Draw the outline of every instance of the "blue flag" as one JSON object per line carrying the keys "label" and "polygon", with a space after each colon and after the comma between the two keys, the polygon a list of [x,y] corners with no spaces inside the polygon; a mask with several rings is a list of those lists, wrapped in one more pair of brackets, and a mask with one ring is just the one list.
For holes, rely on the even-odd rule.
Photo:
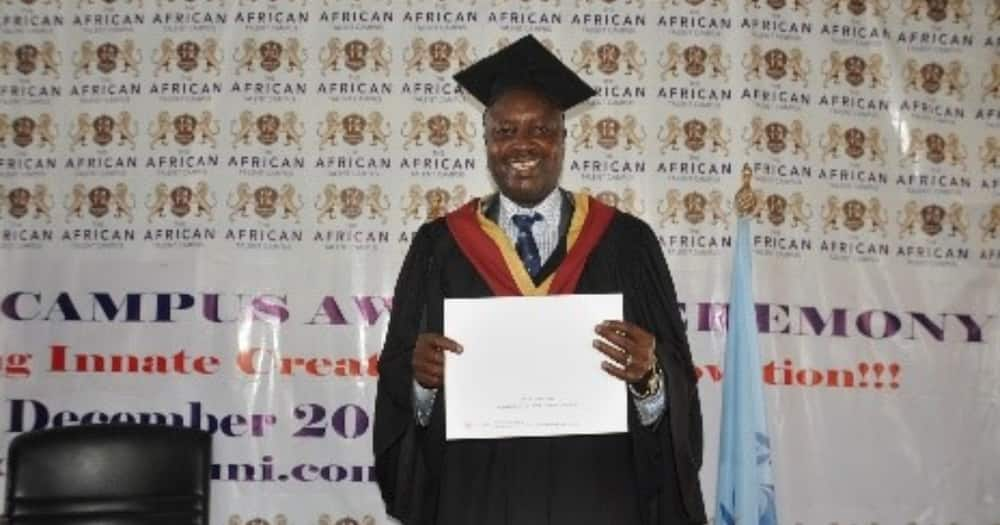
{"label": "blue flag", "polygon": [[757,341],[756,317],[752,292],[752,276],[749,220],[743,217],[739,221],[732,270],[724,367],[722,409],[718,466],[716,524],[735,525],[777,525],[776,499],[771,460],[771,450],[762,385],[762,372]]}

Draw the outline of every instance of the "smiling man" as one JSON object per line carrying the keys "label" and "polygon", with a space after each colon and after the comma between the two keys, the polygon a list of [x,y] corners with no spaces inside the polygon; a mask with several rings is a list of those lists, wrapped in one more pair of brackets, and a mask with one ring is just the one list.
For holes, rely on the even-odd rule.
{"label": "smiling man", "polygon": [[[398,277],[389,329],[380,361],[374,435],[377,480],[389,513],[407,524],[488,525],[515,524],[585,525],[705,523],[705,517],[698,477],[702,452],[701,414],[692,361],[670,274],[655,235],[645,223],[582,194],[574,194],[559,187],[565,152],[565,111],[591,97],[595,92],[530,35],[456,74],[456,80],[486,107],[484,118],[487,166],[498,193],[469,203],[444,218],[425,224],[416,234]],[[608,320],[595,327],[594,351],[605,355],[604,370],[628,388],[628,432],[620,434],[488,440],[445,440],[444,352],[462,353],[461,344],[442,335],[444,298],[619,292],[624,297],[624,320]],[[562,370],[551,370],[552,381],[559,381]]]}

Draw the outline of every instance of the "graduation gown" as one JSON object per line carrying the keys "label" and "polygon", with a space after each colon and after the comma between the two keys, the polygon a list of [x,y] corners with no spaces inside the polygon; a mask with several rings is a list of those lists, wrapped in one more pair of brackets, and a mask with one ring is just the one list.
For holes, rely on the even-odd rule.
{"label": "graduation gown", "polygon": [[[563,224],[560,244],[532,283],[527,293],[623,293],[624,317],[655,335],[657,358],[664,373],[667,409],[653,427],[642,426],[632,400],[628,399],[628,434],[487,440],[445,441],[445,386],[437,394],[429,424],[425,427],[416,424],[413,400],[412,351],[419,332],[443,333],[443,299],[516,295],[526,273],[510,270],[512,247],[497,226],[482,218],[495,215],[496,201],[474,202],[444,218],[425,224],[416,233],[397,280],[389,329],[380,359],[374,430],[375,475],[389,514],[409,525],[590,525],[623,524],[654,525],[702,523],[706,521],[698,477],[703,449],[701,412],[690,351],[676,301],[676,292],[657,239],[647,223],[588,198],[564,193]],[[598,226],[582,216],[603,217]]]}

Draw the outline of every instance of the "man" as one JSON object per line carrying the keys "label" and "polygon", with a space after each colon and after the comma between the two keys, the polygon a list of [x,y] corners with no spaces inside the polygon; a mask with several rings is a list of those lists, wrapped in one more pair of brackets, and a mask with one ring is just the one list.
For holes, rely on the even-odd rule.
{"label": "man", "polygon": [[[655,235],[645,223],[584,196],[558,189],[565,150],[564,111],[595,93],[530,35],[459,73],[455,79],[487,107],[484,118],[488,168],[500,194],[473,201],[445,217],[424,225],[416,234],[398,277],[391,319],[380,363],[374,434],[377,479],[389,513],[407,524],[487,525],[514,524],[588,525],[593,524],[682,524],[706,522],[698,478],[702,452],[701,415],[692,362],[670,275]],[[625,320],[609,320],[595,327],[594,350],[605,354],[604,371],[621,380],[629,392],[628,433],[544,438],[444,441],[444,352],[462,353],[461,344],[442,335],[444,299],[569,293],[622,293]],[[559,381],[561,370],[551,370],[552,381]]]}

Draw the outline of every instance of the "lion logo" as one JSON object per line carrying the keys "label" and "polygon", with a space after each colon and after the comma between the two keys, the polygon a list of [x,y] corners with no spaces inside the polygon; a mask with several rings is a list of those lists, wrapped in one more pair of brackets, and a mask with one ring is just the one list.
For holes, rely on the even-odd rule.
{"label": "lion logo", "polygon": [[11,135],[13,130],[10,121],[10,117],[5,113],[0,113],[0,147],[5,147],[8,139]]}
{"label": "lion logo", "polygon": [[944,90],[944,96],[953,96],[960,101],[964,99],[964,91],[970,81],[961,62],[956,60],[951,61],[945,66],[932,62],[920,66],[915,59],[908,59],[904,66],[905,83],[904,88],[906,92],[920,90],[932,95]]}
{"label": "lion logo", "polygon": [[278,211],[277,203],[280,195],[278,191],[270,186],[261,186],[254,190],[252,194],[253,208],[254,213],[259,217],[263,219],[271,219]]}
{"label": "lion logo", "polygon": [[297,114],[293,111],[289,111],[284,113],[281,119],[279,130],[279,134],[285,138],[284,146],[296,146],[298,150],[302,151],[302,137],[305,132],[304,125],[300,122]]}
{"label": "lion logo", "polygon": [[886,146],[877,127],[871,127],[866,131],[856,127],[851,127],[845,130],[841,128],[840,124],[832,123],[828,127],[825,135],[820,138],[819,144],[824,162],[830,159],[837,159],[841,153],[846,154],[850,159],[858,161],[864,158],[866,153],[870,153],[870,160],[885,165]]}
{"label": "lion logo", "polygon": [[191,211],[191,202],[194,197],[194,192],[188,186],[178,186],[170,192],[170,211],[174,216],[179,218],[187,216]]}
{"label": "lion logo", "polygon": [[706,208],[708,200],[705,196],[698,192],[691,192],[684,196],[683,201],[685,219],[692,225],[697,225],[704,221],[706,217]]}
{"label": "lion logo", "polygon": [[[244,521],[241,518],[238,514],[233,514],[228,519],[226,525],[272,525],[265,518],[257,517]],[[273,525],[289,525],[289,521],[285,515],[279,513],[274,516],[273,521]]]}
{"label": "lion logo", "polygon": [[402,127],[401,132],[404,139],[403,149],[408,150],[410,145],[421,146],[421,141],[430,131],[423,113],[418,111],[412,113],[407,121]]}
{"label": "lion logo", "polygon": [[681,54],[681,45],[676,42],[672,42],[667,45],[666,49],[662,51],[658,63],[661,67],[661,80],[667,80],[668,76],[676,78],[682,61]]}
{"label": "lion logo", "polygon": [[107,147],[117,138],[119,147],[128,143],[133,151],[136,147],[135,139],[138,132],[138,125],[134,121],[130,112],[122,111],[115,117],[103,114],[93,118],[87,113],[78,114],[75,123],[75,128],[70,129],[71,139],[70,150],[74,151],[77,147],[86,147],[88,140],[100,147]]}
{"label": "lion logo", "polygon": [[723,195],[721,191],[717,190],[713,190],[709,192],[706,209],[710,216],[711,224],[716,225],[721,223],[727,230],[729,226],[729,218],[731,214],[731,209],[727,209],[723,201]]}
{"label": "lion logo", "polygon": [[[351,72],[358,72],[367,67],[371,62],[371,71],[384,73],[387,77],[389,73],[389,58],[391,51],[389,47],[381,37],[375,37],[369,42],[357,39],[346,42],[342,47],[343,63]],[[328,60],[333,52],[327,51]]]}
{"label": "lion logo", "polygon": [[280,137],[280,133],[283,127],[283,120],[278,116],[270,113],[266,113],[257,117],[254,122],[257,141],[264,146],[270,146],[277,143]]}
{"label": "lion logo", "polygon": [[28,116],[20,116],[10,121],[6,114],[0,114],[0,147],[6,146],[7,137],[12,135],[11,140],[13,144],[22,148],[26,148],[37,141],[39,148],[48,146],[50,150],[54,150],[56,138],[56,129],[51,113],[42,113],[35,119]]}
{"label": "lion logo", "polygon": [[138,65],[141,59],[141,52],[137,48],[134,39],[126,39],[120,47],[114,43],[106,42],[96,46],[92,41],[86,40],[81,43],[80,50],[75,53],[73,61],[74,73],[74,78],[79,78],[81,74],[88,75],[92,74],[91,67],[106,75],[118,69],[120,61],[123,74],[131,72],[134,77],[138,76]]}
{"label": "lion logo", "polygon": [[67,197],[64,206],[67,211],[66,222],[69,223],[72,218],[82,219],[84,215],[82,215],[86,199],[86,190],[84,184],[78,183],[73,185],[71,192]]}
{"label": "lion logo", "polygon": [[625,150],[635,149],[640,152],[644,151],[643,142],[646,136],[645,132],[634,116],[630,115],[626,115],[623,120],[621,127],[621,132],[625,140]]}
{"label": "lion logo", "polygon": [[376,525],[375,519],[369,515],[364,515],[359,522],[351,517],[344,517],[335,521],[330,515],[325,513],[320,515],[318,520],[317,525]]}
{"label": "lion logo", "polygon": [[327,145],[332,146],[337,146],[337,141],[344,129],[341,122],[341,117],[337,111],[328,111],[324,120],[319,123],[317,130],[317,135],[320,139],[320,150],[324,149]]}
{"label": "lion logo", "polygon": [[971,26],[971,19],[972,11],[969,0],[903,0],[903,16],[902,21],[905,25],[909,20],[920,21],[925,16],[933,23],[938,24],[950,19],[956,24],[964,24],[967,28]]}
{"label": "lion logo", "polygon": [[216,204],[214,197],[205,182],[198,182],[193,189],[183,185],[171,189],[164,183],[157,184],[152,193],[147,196],[146,208],[150,211],[146,221],[152,223],[154,218],[164,218],[168,209],[176,218],[184,218],[193,211],[195,217],[207,216],[208,220],[212,220],[212,211]]}
{"label": "lion logo", "polygon": [[662,227],[668,220],[676,224],[678,207],[683,205],[684,220],[695,226],[702,223],[707,219],[711,221],[712,226],[722,224],[725,228],[729,229],[729,216],[732,212],[726,210],[722,200],[722,192],[718,190],[713,190],[706,196],[696,191],[690,192],[680,200],[680,192],[676,190],[668,190],[666,199],[660,201],[657,211],[660,215],[660,226]]}
{"label": "lion logo", "polygon": [[625,75],[635,75],[638,80],[642,80],[644,75],[642,71],[647,62],[645,54],[634,40],[628,40],[623,45],[622,58],[625,64]]}
{"label": "lion logo", "polygon": [[760,9],[762,1],[768,6],[776,10],[784,8],[790,3],[792,11],[802,11],[805,15],[809,15],[808,4],[808,0],[745,0],[745,7],[748,8]]}
{"label": "lion logo", "polygon": [[[695,152],[700,151],[706,144],[706,137],[708,126],[700,120],[696,119],[692,119],[684,123],[682,127],[685,139],[684,144],[688,150]],[[676,142],[673,143],[674,149],[676,149]],[[671,123],[668,120],[668,127]]]}
{"label": "lion logo", "polygon": [[473,148],[472,140],[475,136],[475,129],[467,114],[463,111],[459,111],[454,116],[452,120],[453,124],[451,128],[455,137],[457,146],[466,146],[470,152]]}
{"label": "lion logo", "polygon": [[984,74],[981,85],[983,89],[982,98],[982,102],[986,102],[987,98],[991,98],[995,100],[1000,97],[1000,61],[994,61],[991,65],[989,71]]}
{"label": "lion logo", "polygon": [[[900,227],[900,233],[899,238],[902,239],[907,235],[914,235],[916,226],[920,220],[919,214],[920,206],[916,201],[911,200],[906,203],[903,209],[898,212],[897,222]],[[945,210],[941,209],[941,217],[943,218]]]}
{"label": "lion logo", "polygon": [[661,54],[659,62],[661,69],[661,79],[666,80],[668,76],[676,77],[681,69],[691,77],[696,79],[707,73],[710,78],[717,78],[727,81],[731,65],[729,56],[724,53],[720,44],[713,44],[707,49],[697,45],[692,45],[682,49],[679,43],[671,42]]}
{"label": "lion logo", "polygon": [[421,37],[414,37],[408,47],[404,49],[404,73],[408,76],[413,72],[422,72],[426,62],[429,58],[429,50],[426,41]]}
{"label": "lion logo", "polygon": [[937,204],[930,204],[922,206],[912,200],[907,202],[899,213],[897,222],[900,227],[900,240],[908,235],[913,236],[918,225],[922,232],[928,236],[933,237],[945,231],[945,227],[950,227],[950,236],[959,236],[965,242],[968,237],[968,223],[966,219],[964,207],[961,203],[955,202],[947,209]]}
{"label": "lion logo", "polygon": [[[574,142],[573,147],[575,152],[582,148],[591,149],[594,143],[607,150],[615,149],[624,141],[624,149],[629,150],[635,149],[640,152],[644,151],[644,143],[646,136],[645,130],[634,115],[626,115],[620,120],[613,117],[605,117],[595,121],[591,115],[585,113],[574,126],[570,135]],[[661,138],[663,133],[661,128]]]}
{"label": "lion logo", "polygon": [[[468,116],[463,110],[451,117],[441,114],[437,114],[426,117],[420,112],[413,112],[408,120],[401,129],[401,133],[404,138],[403,148],[408,150],[411,145],[422,146],[421,140],[426,139],[428,143],[439,148],[444,146],[454,139],[455,145],[459,147],[465,146],[470,152],[473,148],[472,140],[475,135],[475,129]],[[381,133],[379,138],[384,140],[385,134]]]}
{"label": "lion logo", "polygon": [[52,41],[45,41],[38,45],[27,43],[16,46],[7,41],[0,43],[0,70],[5,74],[10,74],[10,66],[14,65],[14,70],[23,75],[30,75],[38,71],[40,66],[42,76],[51,76],[58,81],[60,77],[58,69],[62,62],[61,55]]}
{"label": "lion logo", "polygon": [[305,75],[303,66],[306,56],[298,38],[290,37],[282,43],[275,40],[268,40],[258,44],[254,38],[246,37],[239,49],[234,54],[233,58],[237,64],[236,74],[243,72],[254,73],[255,67],[259,67],[265,72],[271,74],[276,73],[284,66],[289,73],[298,72],[300,77]]}
{"label": "lion logo", "polygon": [[456,185],[450,192],[443,188],[437,187],[424,191],[420,185],[412,185],[409,190],[407,196],[402,197],[401,208],[403,212],[403,223],[405,224],[411,219],[419,220],[422,208],[426,208],[425,223],[444,216],[465,203],[467,199],[467,193],[464,185]]}
{"label": "lion logo", "polygon": [[339,198],[339,194],[337,186],[331,183],[324,186],[322,192],[317,197],[313,207],[319,212],[316,223],[321,224],[326,220],[335,220]]}
{"label": "lion logo", "polygon": [[164,218],[167,207],[171,200],[174,200],[177,204],[175,213],[179,213],[178,217],[183,217],[190,209],[190,190],[186,187],[182,186],[178,187],[171,191],[165,183],[158,183],[151,194],[147,198],[146,206],[150,213],[147,217],[147,222],[152,223],[154,217]]}
{"label": "lion logo", "polygon": [[68,223],[73,218],[82,219],[84,208],[94,219],[101,219],[111,213],[114,218],[125,217],[130,224],[133,220],[132,211],[135,206],[134,199],[128,189],[127,183],[115,183],[112,190],[100,184],[87,191],[83,184],[75,184],[65,206],[68,212],[66,220]]}
{"label": "lion logo", "polygon": [[759,44],[753,44],[750,49],[744,56],[743,63],[745,70],[744,80],[760,80],[763,74],[773,81],[777,82],[789,75],[792,82],[802,83],[803,87],[807,86],[807,77],[809,70],[809,62],[798,48],[794,48],[787,53],[781,49],[776,48],[763,52]]}
{"label": "lion logo", "polygon": [[824,11],[823,12],[825,17],[829,17],[832,15],[840,15],[843,10],[856,17],[860,17],[866,13],[870,7],[873,16],[884,23],[889,7],[888,0],[823,0]]}
{"label": "lion logo", "polygon": [[344,50],[343,45],[340,39],[336,37],[332,37],[327,41],[327,45],[321,50],[319,57],[321,64],[321,74],[325,76],[328,71],[333,72],[340,71],[339,67],[343,60],[344,54]]}
{"label": "lion logo", "polygon": [[359,188],[351,186],[340,191],[339,197],[341,212],[347,219],[352,220],[356,219],[363,214],[363,207],[365,199],[365,192]]}
{"label": "lion logo", "polygon": [[1000,140],[996,137],[986,137],[984,144],[979,147],[979,156],[981,163],[982,170],[991,169],[995,169],[1000,167]]}
{"label": "lion logo", "polygon": [[754,190],[752,198],[754,203],[753,209],[749,210],[748,217],[754,219],[760,224],[765,219],[777,228],[785,223],[790,217],[789,225],[793,228],[801,227],[804,231],[809,231],[809,220],[813,217],[810,205],[805,202],[803,195],[799,192],[794,192],[787,198],[779,194],[766,195],[762,190]]}
{"label": "lion logo", "polygon": [[774,155],[782,154],[791,144],[791,153],[795,156],[801,156],[804,160],[808,160],[808,147],[811,143],[807,133],[801,121],[797,119],[793,120],[789,125],[779,122],[772,122],[765,124],[761,117],[753,117],[750,126],[744,129],[743,138],[747,145],[745,153],[750,154],[751,150],[762,152],[766,151]]}
{"label": "lion logo", "polygon": [[240,113],[239,119],[231,122],[230,127],[233,140],[233,147],[250,145],[253,139],[262,145],[271,146],[278,144],[280,140],[284,139],[283,146],[296,146],[299,150],[303,149],[302,138],[305,132],[304,126],[295,112],[291,111],[286,112],[279,116],[272,113],[265,113],[255,117],[252,111],[245,110]]}
{"label": "lion logo", "polygon": [[374,184],[367,187],[365,203],[368,210],[370,219],[381,219],[382,224],[386,223],[388,219],[387,213],[391,205],[389,199],[382,193],[382,189],[378,184]]}
{"label": "lion logo", "polygon": [[988,211],[984,213],[980,221],[979,225],[983,233],[982,240],[984,242],[991,239],[997,239],[1000,232],[1000,203],[993,205]]}
{"label": "lion logo", "polygon": [[46,223],[51,223],[51,210],[54,205],[53,199],[45,185],[41,184],[36,184],[31,191],[22,187],[16,187],[6,193],[0,184],[0,217],[5,204],[7,206],[9,215],[16,220],[20,220],[33,212],[36,220],[44,217]]}
{"label": "lion logo", "polygon": [[639,79],[643,78],[642,70],[646,63],[645,54],[634,40],[628,40],[620,46],[609,42],[597,45],[591,40],[584,40],[573,53],[572,62],[577,71],[592,74],[594,70],[608,76],[614,75],[624,68],[624,75],[634,75]]}
{"label": "lion logo", "polygon": [[580,148],[591,149],[594,142],[597,129],[593,117],[589,114],[584,114],[578,119],[578,123],[574,124],[573,130],[570,135],[573,140],[573,148],[574,152],[578,152]]}
{"label": "lion logo", "polygon": [[438,114],[429,117],[426,122],[426,128],[428,131],[427,137],[429,142],[433,145],[439,147],[443,146],[448,143],[450,138],[451,124],[451,119],[444,115]]}
{"label": "lion logo", "polygon": [[885,90],[888,84],[889,77],[884,68],[884,60],[880,53],[874,53],[866,59],[856,55],[843,57],[840,51],[834,50],[830,54],[828,59],[822,63],[822,71],[824,87],[828,87],[830,83],[839,84],[843,79],[850,87],[858,88],[868,82],[872,89]]}
{"label": "lion logo", "polygon": [[218,77],[221,73],[221,57],[222,51],[215,37],[208,37],[200,43],[192,40],[186,40],[176,43],[170,38],[163,39],[158,47],[153,52],[152,60],[155,66],[153,76],[157,77],[162,73],[171,73],[171,68],[175,66],[187,77],[196,71],[203,64],[205,73],[214,73]]}
{"label": "lion logo", "polygon": [[704,133],[702,129],[704,126],[701,121],[695,120],[690,121],[682,128],[681,122],[679,117],[672,115],[667,117],[665,124],[661,126],[657,138],[661,143],[660,154],[670,151],[678,151],[678,145],[683,133],[685,140],[685,144],[693,151],[699,151],[704,144]]}
{"label": "lion logo", "polygon": [[664,199],[660,200],[657,207],[657,211],[660,217],[659,227],[665,226],[668,222],[674,224],[678,223],[678,215],[682,210],[682,205],[684,205],[684,201],[681,196],[681,192],[675,188],[668,190]]}
{"label": "lion logo", "polygon": [[609,150],[614,149],[619,143],[619,135],[622,130],[622,124],[619,120],[612,117],[606,117],[597,121],[595,124],[597,135],[597,144],[603,148]]}
{"label": "lion logo", "polygon": [[829,196],[822,209],[823,234],[838,230],[842,224],[849,232],[856,233],[870,223],[873,232],[881,231],[885,236],[886,232],[885,226],[888,222],[888,215],[877,198],[872,198],[866,203],[858,199],[849,199],[841,203],[836,196]]}
{"label": "lion logo", "polygon": [[910,131],[909,140],[902,143],[903,149],[899,166],[904,167],[916,164],[922,157],[934,164],[941,164],[947,162],[953,166],[965,168],[967,155],[967,151],[956,133],[952,132],[945,136],[933,132],[925,134],[921,129],[915,128]]}

